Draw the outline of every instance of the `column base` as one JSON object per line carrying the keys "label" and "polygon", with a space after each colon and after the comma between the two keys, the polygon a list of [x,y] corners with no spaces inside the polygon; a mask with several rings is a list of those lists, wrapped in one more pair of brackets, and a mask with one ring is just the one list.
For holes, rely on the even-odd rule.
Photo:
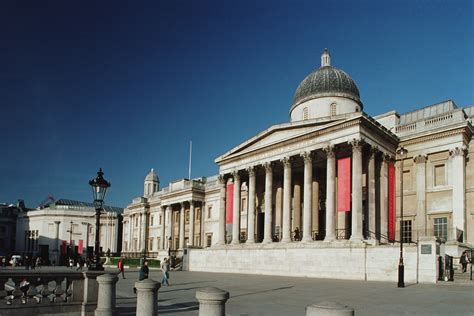
{"label": "column base", "polygon": [[273,242],[273,240],[271,239],[264,239],[262,242],[262,244],[268,244]]}
{"label": "column base", "polygon": [[324,242],[332,242],[336,240],[335,236],[326,236],[324,240]]}
{"label": "column base", "polygon": [[281,240],[281,243],[291,243],[291,239],[289,238],[285,238]]}
{"label": "column base", "polygon": [[351,242],[362,243],[363,241],[363,236],[361,235],[359,236],[351,236],[349,240]]}

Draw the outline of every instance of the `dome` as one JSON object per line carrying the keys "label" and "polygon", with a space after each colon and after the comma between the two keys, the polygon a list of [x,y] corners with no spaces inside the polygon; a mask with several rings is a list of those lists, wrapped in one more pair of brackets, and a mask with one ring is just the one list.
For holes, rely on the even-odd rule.
{"label": "dome", "polygon": [[149,172],[145,178],[145,181],[148,181],[159,182],[159,178],[158,177],[154,171],[153,167],[150,172]]}
{"label": "dome", "polygon": [[322,62],[321,67],[308,75],[299,85],[295,93],[291,109],[295,108],[298,105],[309,100],[322,97],[335,96],[348,98],[353,100],[362,106],[360,99],[359,91],[353,79],[345,72],[330,65],[330,55],[326,48],[321,57]]}

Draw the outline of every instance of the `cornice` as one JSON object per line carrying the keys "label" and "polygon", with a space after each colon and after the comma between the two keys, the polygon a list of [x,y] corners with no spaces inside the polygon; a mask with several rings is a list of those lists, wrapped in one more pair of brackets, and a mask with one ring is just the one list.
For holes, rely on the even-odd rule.
{"label": "cornice", "polygon": [[400,145],[406,146],[430,141],[442,138],[444,138],[461,134],[463,137],[463,141],[467,146],[472,136],[472,131],[466,126],[462,126],[464,127],[460,127],[453,129],[449,130],[431,134],[419,137],[412,138],[407,140],[401,140]]}

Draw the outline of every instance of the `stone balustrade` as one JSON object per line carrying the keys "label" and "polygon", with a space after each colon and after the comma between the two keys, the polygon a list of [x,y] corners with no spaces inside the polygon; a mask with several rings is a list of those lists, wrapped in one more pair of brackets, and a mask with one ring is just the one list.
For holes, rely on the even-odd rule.
{"label": "stone balustrade", "polygon": [[0,315],[4,316],[17,315],[19,306],[23,313],[32,315],[43,314],[67,314],[72,316],[79,315],[93,315],[97,303],[98,285],[96,280],[97,276],[103,274],[103,272],[82,272],[58,268],[56,269],[35,270],[11,269],[0,270]]}

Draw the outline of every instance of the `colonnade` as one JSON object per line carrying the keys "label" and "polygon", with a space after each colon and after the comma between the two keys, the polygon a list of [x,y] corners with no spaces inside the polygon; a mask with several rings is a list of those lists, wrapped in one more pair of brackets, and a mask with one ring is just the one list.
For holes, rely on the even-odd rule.
{"label": "colonnade", "polygon": [[[205,202],[201,201],[190,200],[166,205],[162,205],[155,214],[162,217],[161,223],[156,226],[160,228],[157,236],[153,236],[149,236],[150,223],[148,223],[150,212],[145,209],[129,215],[127,220],[128,228],[127,248],[123,251],[130,252],[140,252],[149,251],[146,244],[150,237],[154,238],[159,237],[158,250],[163,250],[174,249],[172,250],[183,249],[185,246],[185,238],[188,237],[187,246],[194,246],[197,232],[196,225],[196,206],[200,206],[201,216],[199,220],[199,233],[201,246],[204,241],[203,213]],[[179,222],[176,229],[176,223],[173,222],[173,213],[178,213]],[[189,222],[186,224],[186,206],[189,206]],[[178,238],[178,245],[177,249],[173,245],[174,238]],[[134,225],[135,221],[138,221],[139,225]],[[188,234],[186,234],[186,226],[188,226]],[[135,235],[135,230],[139,231]],[[132,244],[136,241],[136,244]]]}
{"label": "colonnade", "polygon": [[[283,198],[281,228],[281,242],[290,242],[292,238],[292,221],[299,220],[291,217],[292,205],[292,194],[295,190],[292,182],[294,169],[295,155],[283,157],[277,161],[269,161],[236,169],[229,173],[220,175],[220,203],[218,244],[226,244],[226,193],[228,180],[233,178],[233,207],[232,244],[240,244],[241,211],[241,178],[245,177],[248,181],[248,197],[247,236],[246,243],[255,243],[256,205],[256,171],[264,171],[264,226],[262,244],[274,242],[273,234],[275,229],[273,209],[274,171],[283,167]],[[352,158],[351,179],[351,241],[360,241],[364,239],[363,216],[364,209],[363,202],[363,187],[367,186],[368,229],[373,232],[378,231],[382,234],[387,235],[387,162],[393,159],[386,154],[382,154],[375,148],[369,148],[363,141],[354,139],[349,143],[351,150],[350,154]],[[336,194],[337,190],[336,183],[336,146],[330,146],[322,148],[326,161],[326,171],[325,232],[324,241],[329,242],[337,240],[336,227]],[[313,201],[313,169],[315,157],[315,151],[306,151],[301,153],[299,161],[303,161],[303,185],[302,242],[313,242],[312,204],[320,201]],[[380,157],[379,186],[376,189],[375,163],[376,157]],[[376,217],[377,207],[380,211],[380,228],[376,228]],[[363,155],[366,151],[368,160],[364,167]],[[379,194],[380,201],[376,201],[376,190]],[[363,181],[363,174],[367,174],[367,181]],[[293,195],[293,200],[298,198]]]}

